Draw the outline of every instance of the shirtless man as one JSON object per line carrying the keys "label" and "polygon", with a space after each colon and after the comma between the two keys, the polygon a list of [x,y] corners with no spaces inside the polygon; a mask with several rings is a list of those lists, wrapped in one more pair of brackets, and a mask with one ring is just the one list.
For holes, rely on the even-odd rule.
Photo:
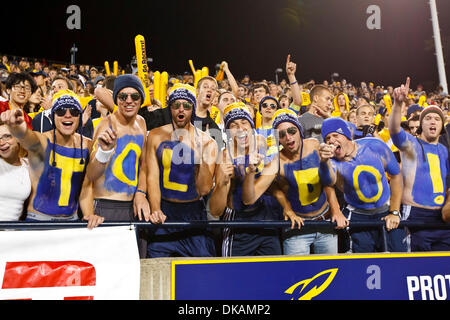
{"label": "shirtless man", "polygon": [[[327,158],[322,159],[322,149],[329,149],[326,145],[319,146],[319,142],[315,138],[307,139],[303,138],[302,128],[299,123],[295,112],[288,109],[281,109],[273,115],[273,128],[277,131],[279,141],[283,147],[279,154],[279,172],[265,174],[264,171],[261,178],[254,181],[254,174],[249,173],[244,183],[244,193],[243,197],[246,202],[251,203],[263,192],[270,187],[272,192],[282,206],[285,220],[291,219],[292,224],[291,229],[284,230],[282,234],[284,251],[285,255],[319,253],[337,253],[337,234],[332,230],[300,230],[304,220],[330,220],[338,222],[338,228],[346,227],[347,223],[340,210],[332,188],[327,186],[334,184],[335,176]],[[294,228],[296,223],[299,229]]]}
{"label": "shirtless man", "polygon": [[[94,135],[94,144],[89,165],[87,171],[87,176],[93,185],[94,212],[107,220],[122,221],[134,221],[136,216],[140,220],[144,219],[149,222],[150,209],[146,197],[147,193],[144,162],[145,156],[144,147],[147,134],[145,120],[137,114],[145,97],[143,87],[139,79],[133,75],[121,75],[114,82],[113,99],[118,108],[116,112],[104,119],[97,125]],[[145,245],[141,240],[139,246],[141,257],[145,257]]]}
{"label": "shirtless man", "polygon": [[[151,208],[150,222],[160,224],[166,221],[178,221],[207,220],[206,209],[202,197],[208,195],[212,188],[217,151],[217,144],[209,135],[193,125],[196,105],[195,90],[192,86],[184,84],[176,84],[169,93],[168,104],[171,114],[172,123],[150,130],[147,146],[147,166],[148,170],[147,183]],[[213,241],[204,230],[178,229],[157,228],[152,234],[148,248],[148,257],[191,256],[216,256]]]}
{"label": "shirtless man", "polygon": [[88,221],[88,227],[93,228],[103,222],[103,218],[95,215],[89,210],[89,201],[87,183],[87,179],[84,179],[86,166],[89,159],[90,139],[84,138],[78,133],[80,125],[82,108],[76,94],[69,90],[63,90],[54,95],[51,114],[53,126],[53,130],[43,133],[34,132],[28,128],[21,110],[7,111],[1,114],[1,121],[7,124],[10,131],[27,151],[30,165],[30,176],[32,184],[32,191],[27,211],[27,221],[69,221],[78,220],[78,210],[80,206],[84,216],[83,219]]}
{"label": "shirtless man", "polygon": [[[408,98],[410,79],[407,78],[406,83],[394,90],[394,102],[389,119],[389,132],[395,146],[400,150],[403,180],[404,185],[402,199],[403,208],[402,213],[402,219],[420,222],[442,222],[441,210],[445,202],[449,187],[446,183],[446,178],[449,171],[448,149],[443,145],[439,143],[439,137],[444,127],[445,117],[440,107],[432,105],[423,109],[420,115],[420,125],[417,131],[417,137],[407,133],[401,128],[401,113],[402,105],[406,103]],[[450,232],[447,230],[415,228],[408,228],[411,235],[411,251],[448,251],[450,247]]]}
{"label": "shirtless man", "polygon": [[133,201],[140,197],[145,198],[146,192],[146,178],[139,179],[145,172],[143,165],[145,157],[144,147],[146,136],[146,130],[145,121],[137,113],[144,99],[145,95],[141,82],[137,77],[130,75],[124,75],[117,78],[114,85],[113,97],[114,101],[118,106],[118,110],[98,124],[94,136],[94,143],[93,154],[87,172],[88,177],[94,184],[94,197],[96,201],[96,210],[102,211],[103,206],[119,208],[116,201],[122,201],[123,208],[119,210],[113,210],[117,213],[110,212],[109,219],[132,219],[135,214],[141,221],[144,216],[148,222],[149,210],[136,212],[133,213]]}
{"label": "shirtless man", "polygon": [[399,165],[394,155],[387,145],[380,139],[370,137],[353,140],[350,128],[344,119],[337,117],[332,117],[324,121],[322,125],[322,137],[328,145],[334,146],[333,152],[328,154],[333,169],[336,173],[336,186],[343,193],[347,206],[343,211],[345,216],[351,221],[359,221],[366,222],[384,220],[387,231],[387,242],[388,248],[383,248],[383,240],[380,236],[380,232],[376,228],[352,227],[349,231],[352,252],[376,252],[385,249],[392,252],[402,252],[407,249],[403,242],[404,230],[398,228],[400,221],[399,212],[401,200],[402,182]]}
{"label": "shirtless man", "polygon": [[[270,195],[261,193],[253,202],[247,203],[243,196],[243,184],[254,161],[258,160],[257,168],[251,168],[256,175],[255,179],[261,179],[262,170],[274,170],[273,165],[278,165],[277,161],[269,162],[266,169],[265,162],[266,146],[264,137],[256,134],[254,122],[245,104],[241,102],[237,102],[225,108],[224,117],[225,127],[228,137],[227,148],[223,150],[216,169],[215,184],[209,203],[209,208],[212,215],[216,217],[220,217],[224,220],[251,220],[256,221],[280,219],[279,213],[271,209]],[[222,256],[247,256],[278,255],[282,253],[279,239],[279,230],[275,228],[258,229],[250,228],[243,228],[235,229],[225,228],[222,249]]]}

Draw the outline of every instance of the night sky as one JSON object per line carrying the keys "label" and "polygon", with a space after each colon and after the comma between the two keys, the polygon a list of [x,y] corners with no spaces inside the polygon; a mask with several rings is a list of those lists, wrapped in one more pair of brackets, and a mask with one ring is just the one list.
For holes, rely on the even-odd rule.
{"label": "night sky", "polygon": [[[0,45],[0,53],[70,62],[70,49],[75,42],[79,50],[75,62],[101,66],[106,59],[112,64],[115,59],[122,65],[129,64],[134,52],[134,35],[141,34],[146,38],[147,54],[154,59],[150,69],[179,74],[190,70],[187,60],[192,59],[196,68],[209,67],[212,74],[216,64],[226,60],[235,76],[240,79],[247,73],[255,80],[266,79],[275,81],[275,69],[285,67],[286,56],[290,53],[297,64],[297,78],[303,82],[313,79],[317,81],[329,80],[332,73],[336,72],[348,81],[357,84],[361,81],[371,81],[377,84],[398,86],[409,74],[413,85],[421,83],[428,87],[438,85],[438,76],[432,34],[432,26],[428,0],[250,0],[131,1],[42,1],[30,4],[26,2],[19,9],[11,2],[2,4],[2,9],[10,14],[2,14],[3,30]],[[442,40],[444,44],[444,57],[447,62],[450,58],[450,20],[444,15],[450,13],[450,0],[437,0]],[[68,30],[66,26],[66,7],[75,3],[81,8],[81,30]],[[365,12],[369,5],[378,5],[381,10],[381,30],[369,30],[365,24],[370,15]]]}

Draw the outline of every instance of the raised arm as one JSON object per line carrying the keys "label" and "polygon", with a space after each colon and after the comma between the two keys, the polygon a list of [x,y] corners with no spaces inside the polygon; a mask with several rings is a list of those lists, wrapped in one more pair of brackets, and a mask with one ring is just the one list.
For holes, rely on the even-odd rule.
{"label": "raised arm", "polygon": [[389,117],[389,132],[391,136],[397,134],[401,131],[401,117],[402,117],[401,113],[402,105],[406,102],[408,98],[410,82],[410,78],[408,76],[404,85],[403,84],[399,87],[394,89],[393,96],[394,94],[394,103],[392,107],[390,116]]}
{"label": "raised arm", "polygon": [[286,67],[286,71],[288,78],[289,83],[292,91],[293,103],[298,106],[300,107],[302,104],[302,97],[300,87],[296,79],[295,73],[296,71],[296,64],[290,60],[291,57],[290,54],[287,56]]}
{"label": "raised arm", "polygon": [[227,62],[225,61],[222,62],[223,68],[223,69],[226,75],[230,85],[233,95],[237,98],[239,93],[238,92],[238,84],[230,70]]}
{"label": "raised arm", "polygon": [[96,99],[101,102],[111,113],[114,112],[115,106],[111,90],[107,89],[103,87],[97,87],[94,92]]}
{"label": "raised arm", "polygon": [[45,140],[41,134],[35,131],[29,130],[24,119],[23,111],[19,110],[8,110],[0,114],[0,124],[2,123],[7,125],[9,130],[13,136],[17,138],[23,147],[28,151],[37,154],[43,155],[45,148]]}
{"label": "raised arm", "polygon": [[114,151],[117,139],[116,132],[113,128],[110,116],[108,116],[107,120],[103,120],[96,129],[94,133],[93,145],[93,149],[91,155],[89,164],[87,168],[87,176],[90,181],[94,181],[104,174],[107,165]]}

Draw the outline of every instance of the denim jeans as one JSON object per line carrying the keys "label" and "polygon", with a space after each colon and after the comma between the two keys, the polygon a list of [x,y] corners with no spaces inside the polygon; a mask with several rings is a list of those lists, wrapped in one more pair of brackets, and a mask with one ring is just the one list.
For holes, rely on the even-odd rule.
{"label": "denim jeans", "polygon": [[337,235],[334,230],[326,231],[322,230],[320,231],[312,232],[308,231],[303,234],[294,235],[287,238],[283,241],[283,249],[285,255],[300,255],[313,253],[318,254],[336,254],[338,251]]}

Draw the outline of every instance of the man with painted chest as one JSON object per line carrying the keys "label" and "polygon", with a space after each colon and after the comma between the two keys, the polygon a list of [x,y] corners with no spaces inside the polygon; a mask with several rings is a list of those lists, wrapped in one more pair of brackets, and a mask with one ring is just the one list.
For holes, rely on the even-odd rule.
{"label": "man with painted chest", "polygon": [[[133,221],[137,218],[149,221],[150,208],[146,197],[147,193],[144,162],[145,154],[144,149],[146,137],[146,127],[145,120],[137,114],[145,97],[143,86],[138,78],[133,75],[121,75],[114,82],[113,99],[118,108],[116,112],[101,121],[96,128],[93,139],[94,144],[90,162],[87,171],[87,176],[92,183],[95,213],[103,217],[107,220],[120,221]],[[145,256],[145,244],[141,244],[140,253]]]}
{"label": "man with painted chest", "polygon": [[84,177],[90,149],[91,140],[79,134],[82,108],[78,98],[71,90],[61,90],[54,96],[52,105],[51,114],[53,129],[45,133],[41,133],[30,130],[27,125],[22,110],[8,110],[1,114],[0,121],[6,124],[12,134],[28,152],[28,157],[30,164],[30,175],[32,186],[32,191],[27,211],[26,221],[69,221],[78,220],[78,209],[81,208],[83,215],[83,219],[88,221],[88,227],[92,228],[99,225],[104,220],[87,209],[90,201],[84,192],[86,186]]}
{"label": "man with painted chest", "polygon": [[[151,208],[150,222],[157,224],[172,221],[206,220],[206,210],[203,197],[209,194],[212,188],[217,151],[217,144],[207,133],[195,127],[192,122],[195,116],[196,101],[195,90],[192,86],[181,84],[176,84],[169,93],[168,104],[171,116],[171,123],[154,129],[150,131],[147,146],[147,166],[148,172],[147,183]],[[158,228],[150,234],[147,257],[190,256],[215,256],[214,244],[212,240],[204,230],[174,229]]]}
{"label": "man with painted chest", "polygon": [[[336,173],[336,187],[343,192],[347,207],[342,211],[349,221],[359,221],[366,222],[384,220],[387,231],[387,249],[392,252],[402,252],[407,250],[403,242],[404,236],[404,230],[398,228],[400,222],[399,211],[401,202],[402,186],[402,179],[399,165],[394,155],[387,145],[380,139],[369,137],[353,140],[351,132],[347,122],[340,118],[334,117],[325,120],[322,125],[322,137],[326,144],[333,146],[334,151],[328,154],[333,169]],[[383,249],[383,241],[377,229],[363,227],[352,227],[349,232],[349,239],[350,248],[354,253],[365,252],[377,252]]]}

